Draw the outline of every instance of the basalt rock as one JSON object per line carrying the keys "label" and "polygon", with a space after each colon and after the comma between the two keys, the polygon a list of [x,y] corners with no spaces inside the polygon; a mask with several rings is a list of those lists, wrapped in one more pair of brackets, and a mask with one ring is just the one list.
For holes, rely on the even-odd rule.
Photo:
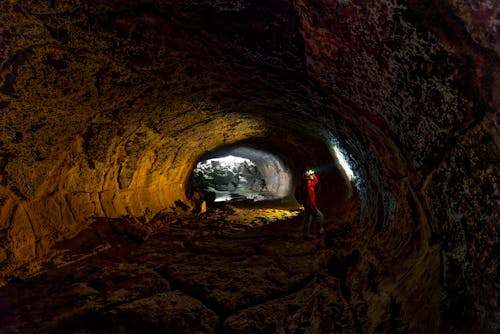
{"label": "basalt rock", "polygon": [[[0,260],[0,283],[16,289],[15,280],[43,270],[35,265],[60,254],[57,245],[93,228],[96,221],[106,224],[88,245],[90,254],[118,246],[123,238],[139,238],[134,247],[150,242],[177,253],[181,238],[206,233],[210,227],[191,221],[188,182],[196,163],[212,154],[251,147],[280,158],[284,167],[277,176],[291,186],[281,191],[288,204],[293,203],[293,190],[306,168],[316,167],[320,182],[317,187],[319,207],[332,220],[324,246],[335,253],[338,267],[319,270],[340,280],[342,298],[320,282],[314,298],[325,298],[332,307],[327,318],[305,316],[305,309],[287,311],[260,298],[262,290],[295,305],[295,298],[282,295],[289,278],[279,266],[258,277],[265,290],[217,281],[219,276],[182,261],[183,252],[171,256],[184,264],[178,268],[166,261],[161,272],[203,292],[204,280],[240,291],[228,297],[223,289],[206,297],[223,310],[262,301],[265,306],[239,314],[225,323],[228,330],[305,330],[336,318],[359,331],[468,332],[494,333],[498,328],[498,174],[498,110],[500,106],[498,7],[493,1],[393,0],[368,3],[356,0],[188,1],[147,0],[129,1],[65,1],[13,0],[0,3]],[[216,321],[214,315],[183,294],[160,292],[186,306],[179,319],[186,325],[194,311],[203,313],[205,321],[196,330]],[[95,297],[96,290],[82,280],[67,292],[83,298],[74,307],[89,316],[86,300]],[[265,267],[276,253],[275,247],[243,245],[240,265],[256,251],[266,255],[253,263]],[[198,230],[170,229],[167,242],[151,241],[154,225],[159,223],[194,225]],[[145,301],[153,314],[152,327],[171,321],[157,313],[166,303],[157,297]],[[267,309],[277,310],[273,321],[245,326],[242,316],[254,321]],[[341,148],[356,175],[350,179],[335,151]],[[111,225],[121,217],[147,217],[139,224]],[[221,264],[223,281],[234,279],[232,267]],[[164,255],[150,251],[142,253],[145,262]],[[219,227],[240,223],[221,219],[212,215]],[[277,231],[257,230],[254,235],[257,240]],[[268,183],[275,168],[269,165],[263,175]],[[170,212],[175,217],[164,221],[157,216]],[[232,251],[218,239],[217,250]],[[290,250],[290,245],[278,239],[274,243]],[[248,268],[244,275],[257,279]],[[277,230],[288,238],[286,228]],[[199,242],[200,253],[208,248]],[[193,281],[186,275],[193,269]]]}

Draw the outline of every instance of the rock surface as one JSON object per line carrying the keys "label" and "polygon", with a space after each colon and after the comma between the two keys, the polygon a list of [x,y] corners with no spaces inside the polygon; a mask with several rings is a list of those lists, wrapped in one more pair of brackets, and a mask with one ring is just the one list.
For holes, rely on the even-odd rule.
{"label": "rock surface", "polygon": [[[351,305],[355,325],[373,331],[493,333],[498,329],[498,203],[499,109],[500,105],[498,7],[494,1],[426,0],[392,0],[367,3],[359,0],[184,1],[150,0],[126,1],[63,1],[13,0],[0,2],[0,249],[0,277],[4,283],[13,277],[25,278],[48,255],[54,265],[74,261],[56,245],[79,234],[83,253],[90,257],[115,247],[122,237],[173,249],[192,234],[209,233],[211,229],[200,226],[193,232],[177,221],[157,240],[148,224],[158,213],[189,208],[186,186],[195,163],[212,152],[249,146],[280,157],[296,182],[305,168],[322,167],[318,189],[321,208],[335,219],[352,215],[351,224],[342,230],[351,242],[327,240],[326,248],[341,252],[334,257],[351,265],[327,270],[353,292],[345,301]],[[276,247],[291,250],[287,241],[272,240],[273,247],[245,243],[217,238],[212,240],[193,240],[192,249],[207,253],[213,240],[220,254],[244,253],[255,257],[256,265],[268,265],[269,257],[280,257]],[[284,266],[266,273],[277,281],[259,281],[267,287],[262,291],[241,291],[244,305],[260,300],[260,293],[282,294]],[[352,185],[333,153],[333,143],[345,149],[357,176]],[[68,293],[86,295],[74,310],[91,311],[85,300],[95,295],[95,289],[76,280]],[[224,295],[213,295],[209,301],[228,307],[237,303]],[[135,248],[145,262],[154,262],[163,255]],[[193,309],[203,313],[203,308],[186,300],[185,320]],[[183,274],[164,264],[163,272],[181,279]],[[292,249],[297,256],[310,256],[309,248]],[[269,238],[268,231],[256,231],[255,239]],[[217,281],[216,274],[207,272],[207,279]],[[97,221],[104,222],[99,228],[88,228]],[[198,291],[206,288],[202,283],[193,285]],[[205,311],[207,324],[214,319]],[[128,222],[112,220],[129,216]],[[231,232],[237,223],[220,234]],[[151,301],[153,309],[162,302]],[[286,321],[279,316],[273,324]]]}
{"label": "rock surface", "polygon": [[88,249],[87,242],[96,242],[93,233],[81,233],[73,240],[58,246],[66,252],[39,259],[38,266],[23,275],[33,276],[0,288],[0,307],[4,331],[30,333],[67,332],[96,332],[129,333],[149,332],[212,333],[223,331],[227,333],[252,332],[296,332],[301,330],[354,331],[352,313],[340,287],[340,278],[329,277],[325,273],[334,253],[324,248],[324,239],[302,240],[301,216],[286,220],[287,210],[283,210],[283,220],[269,223],[272,218],[272,209],[266,221],[258,220],[259,227],[248,216],[249,209],[239,209],[240,227],[230,224],[230,220],[218,220],[211,216],[201,222],[195,217],[183,220],[181,225],[176,224],[174,215],[161,216],[152,224],[154,231],[148,241],[139,241],[111,229],[98,231],[103,220],[90,226],[110,246],[96,254],[90,253],[98,247]]}

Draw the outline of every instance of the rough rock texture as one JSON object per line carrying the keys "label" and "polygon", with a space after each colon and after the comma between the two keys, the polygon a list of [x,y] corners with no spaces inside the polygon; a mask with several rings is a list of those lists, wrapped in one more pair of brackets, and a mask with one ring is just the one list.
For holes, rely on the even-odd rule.
{"label": "rough rock texture", "polygon": [[[267,332],[272,328],[279,332],[338,329],[353,330],[352,313],[340,290],[340,278],[326,276],[322,273],[333,259],[334,250],[326,249],[322,239],[301,240],[302,220],[297,211],[269,209],[238,209],[231,214],[230,207],[203,216],[180,219],[174,214],[157,217],[150,224],[153,230],[151,237],[145,242],[124,236],[119,230],[103,228],[105,220],[95,221],[86,232],[56,246],[60,253],[44,258],[40,266],[43,271],[29,278],[22,275],[33,275],[33,271],[27,273],[17,272],[18,277],[24,279],[0,288],[0,308],[3,324],[2,332],[44,333],[87,332],[132,333],[150,332],[155,333],[211,333],[218,332],[235,333],[252,331]],[[124,223],[124,217],[112,220],[108,219],[106,226]],[[233,217],[239,217],[239,226],[232,222]],[[273,223],[273,216],[282,218]],[[288,316],[295,320],[290,324]]]}
{"label": "rough rock texture", "polygon": [[[294,181],[307,166],[324,166],[319,187],[322,209],[337,220],[351,212],[357,217],[345,230],[351,239],[343,250],[350,266],[328,269],[325,274],[343,278],[344,300],[353,308],[352,319],[334,310],[329,314],[347,323],[354,321],[357,331],[472,332],[492,333],[498,330],[499,279],[498,274],[499,142],[498,110],[500,105],[498,22],[500,7],[493,1],[414,0],[362,1],[355,0],[189,1],[145,0],[133,1],[63,1],[13,0],[0,3],[0,261],[2,282],[7,282],[36,258],[53,254],[56,242],[75,236],[98,217],[114,218],[127,215],[139,223],[150,222],[157,213],[187,204],[186,186],[195,163],[211,152],[241,145],[263,150],[282,158]],[[333,142],[345,149],[357,174],[355,193],[333,154]],[[214,321],[213,315],[188,298],[175,293],[171,298],[186,306],[179,319],[190,319],[190,312],[202,312],[207,323]],[[290,317],[303,317],[303,309],[284,314],[271,304],[265,306],[276,310],[276,320],[260,329],[286,322],[296,326]],[[147,239],[149,231],[128,223],[121,233]],[[210,301],[226,307],[233,304],[224,294],[211,296]],[[327,280],[318,293],[334,300],[336,295],[327,293],[336,281]],[[71,294],[96,294],[83,281]],[[148,300],[152,313],[163,305],[163,300]],[[278,287],[264,283],[266,293],[280,293]],[[185,275],[165,265],[164,275]],[[254,329],[229,321],[226,328]],[[152,327],[171,318],[153,317]],[[188,289],[204,289],[197,279]],[[97,221],[110,226],[112,220],[105,219]],[[247,301],[258,299],[259,289]],[[331,239],[326,247],[337,247]]]}

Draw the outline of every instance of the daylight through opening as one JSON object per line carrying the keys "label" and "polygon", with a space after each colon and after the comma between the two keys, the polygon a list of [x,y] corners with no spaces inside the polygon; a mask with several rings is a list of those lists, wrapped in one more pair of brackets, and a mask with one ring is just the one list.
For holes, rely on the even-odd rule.
{"label": "daylight through opening", "polygon": [[288,196],[290,192],[291,175],[288,169],[280,158],[270,153],[246,147],[241,147],[224,151],[223,154],[211,156],[198,162],[193,170],[190,180],[190,197],[198,197],[208,202],[219,202],[262,201],[278,199]]}

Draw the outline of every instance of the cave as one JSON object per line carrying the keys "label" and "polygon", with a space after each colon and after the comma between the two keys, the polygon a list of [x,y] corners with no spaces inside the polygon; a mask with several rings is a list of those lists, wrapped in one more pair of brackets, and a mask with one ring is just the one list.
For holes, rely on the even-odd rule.
{"label": "cave", "polygon": [[[499,152],[500,59],[499,26],[500,7],[494,1],[410,0],[367,1],[347,0],[230,0],[196,1],[126,0],[9,0],[0,4],[0,333],[497,333],[499,328]],[[203,162],[234,155],[255,165],[253,193],[268,191],[263,200],[215,201],[208,188],[200,190],[193,177]],[[319,179],[316,189],[318,204],[325,217],[325,234],[303,238],[304,210],[294,194],[306,170],[313,168]]]}
{"label": "cave", "polygon": [[240,146],[231,148],[219,149],[201,159],[196,165],[191,174],[188,186],[188,198],[192,201],[205,202],[205,208],[207,203],[237,201],[268,201],[278,199],[292,201],[292,175],[290,169],[285,165],[283,160],[274,154],[249,147]]}

